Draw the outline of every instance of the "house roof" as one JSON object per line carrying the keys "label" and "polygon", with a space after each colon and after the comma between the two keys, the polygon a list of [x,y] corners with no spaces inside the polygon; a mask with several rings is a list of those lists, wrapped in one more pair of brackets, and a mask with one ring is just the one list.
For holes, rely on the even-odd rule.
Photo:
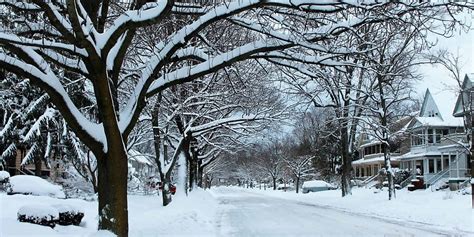
{"label": "house roof", "polygon": [[[366,159],[364,158],[357,160],[354,161],[350,164],[354,165],[371,164],[376,163],[380,163],[386,161],[383,159],[385,159],[383,154],[382,154],[379,156],[375,157]],[[402,156],[391,156],[390,160],[393,162],[396,162],[400,160]]]}
{"label": "house roof", "polygon": [[152,166],[153,164],[150,160],[149,155],[141,153],[133,149],[128,152],[130,161],[131,160],[135,160],[136,162]]}
{"label": "house roof", "polygon": [[[468,94],[466,93],[461,93],[457,98],[457,99],[453,112],[453,116],[458,117],[464,117],[463,101],[468,101]],[[468,90],[472,88],[474,83],[474,73],[470,73],[465,75],[464,80],[462,86],[462,90],[464,91]]]}
{"label": "house roof", "polygon": [[459,127],[463,127],[463,122],[462,118],[457,118],[452,115],[453,108],[454,108],[456,99],[456,95],[452,91],[446,90],[441,90],[437,92],[432,94],[429,89],[427,89],[425,95],[423,103],[420,112],[411,123],[410,127],[428,126],[441,127],[439,126]]}

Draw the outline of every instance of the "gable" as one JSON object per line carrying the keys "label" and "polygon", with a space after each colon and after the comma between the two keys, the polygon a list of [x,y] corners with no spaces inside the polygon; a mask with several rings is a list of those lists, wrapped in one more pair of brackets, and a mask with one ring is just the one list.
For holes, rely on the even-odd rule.
{"label": "gable", "polygon": [[429,89],[427,89],[425,94],[421,110],[420,111],[419,117],[437,117],[443,120],[443,118],[439,110],[437,105],[430,92]]}
{"label": "gable", "polygon": [[[464,93],[460,93],[457,99],[455,107],[453,112],[453,116],[458,117],[462,117],[464,114],[464,109],[469,99],[467,93],[463,92]],[[473,86],[474,74],[466,74],[462,85],[462,90],[465,91],[472,88]]]}

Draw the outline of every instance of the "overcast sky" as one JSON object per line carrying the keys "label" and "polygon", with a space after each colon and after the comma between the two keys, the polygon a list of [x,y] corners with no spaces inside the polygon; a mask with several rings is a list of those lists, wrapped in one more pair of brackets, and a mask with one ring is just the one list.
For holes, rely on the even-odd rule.
{"label": "overcast sky", "polygon": [[[432,37],[433,40],[438,39],[438,43],[434,50],[440,49],[441,48],[446,49],[455,54],[458,52],[462,58],[463,64],[463,78],[465,73],[474,73],[474,29],[471,29],[468,33],[462,32],[457,32],[456,35],[451,38],[446,38]],[[445,85],[452,85],[456,82],[450,78],[448,71],[439,65],[426,65],[420,67],[420,71],[424,76],[423,80],[418,83],[417,90],[421,97],[428,87],[432,93],[435,94],[440,91],[446,90],[447,86]],[[469,15],[466,15],[469,20],[473,23],[474,12]]]}

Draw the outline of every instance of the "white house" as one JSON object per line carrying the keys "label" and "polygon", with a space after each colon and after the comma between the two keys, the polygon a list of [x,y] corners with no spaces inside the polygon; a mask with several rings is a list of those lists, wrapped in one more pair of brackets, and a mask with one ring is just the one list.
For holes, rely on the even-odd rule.
{"label": "white house", "polygon": [[156,166],[150,155],[144,154],[132,149],[128,152],[129,156],[129,162],[131,166],[134,170],[138,176],[148,178],[156,175]]}
{"label": "white house", "polygon": [[433,97],[428,89],[425,94],[422,106],[418,115],[409,123],[408,130],[411,134],[410,141],[411,144],[410,151],[400,157],[400,168],[410,170],[413,175],[419,175],[418,177],[423,179],[425,186],[433,185],[439,182],[447,181],[447,179],[454,180],[458,182],[465,180],[468,175],[467,162],[467,154],[469,146],[466,142],[466,137],[464,131],[463,119],[454,117],[452,113],[455,106],[455,96],[453,92],[445,91]]}

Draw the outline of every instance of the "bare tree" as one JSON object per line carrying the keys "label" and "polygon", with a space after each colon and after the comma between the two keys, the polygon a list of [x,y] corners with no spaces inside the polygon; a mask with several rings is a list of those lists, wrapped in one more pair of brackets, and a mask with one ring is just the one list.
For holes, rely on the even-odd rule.
{"label": "bare tree", "polygon": [[[440,10],[452,6],[473,6],[467,3],[451,2],[434,3],[414,1],[408,3],[374,2],[366,3],[330,1],[321,4],[313,1],[298,1],[297,5],[290,1],[262,1],[242,0],[219,4],[205,2],[200,4],[171,1],[150,2],[142,0],[117,2],[105,0],[97,1],[15,1],[5,0],[0,2],[3,12],[0,23],[0,67],[28,79],[47,93],[72,130],[97,158],[98,164],[99,216],[99,229],[109,230],[120,236],[128,236],[127,186],[127,140],[149,98],[171,86],[190,81],[240,61],[255,57],[276,58],[281,61],[292,58],[302,61],[312,60],[297,54],[288,57],[284,51],[297,47],[308,47],[308,41],[315,45],[319,42],[328,41],[361,25],[419,14],[431,16],[433,7]],[[245,44],[231,45],[224,51],[215,50],[210,43],[203,49],[196,41],[210,42],[203,33],[215,23],[228,19],[247,30],[257,32],[262,36]],[[97,116],[87,116],[81,112],[64,85],[66,79],[71,79],[70,73],[76,75],[82,80],[90,83],[97,105]],[[151,26],[159,26],[161,35],[152,52],[129,50],[137,46],[136,35]],[[272,16],[271,12],[279,15],[304,17],[314,23],[302,33],[299,28],[289,26],[282,17],[274,17],[272,22],[254,20],[259,16]],[[352,9],[374,11],[382,6],[391,6],[390,11],[361,18],[341,19],[337,14]],[[323,55],[332,54],[324,48],[312,47]],[[315,14],[308,18],[307,11]],[[326,65],[320,59],[317,64]]]}

